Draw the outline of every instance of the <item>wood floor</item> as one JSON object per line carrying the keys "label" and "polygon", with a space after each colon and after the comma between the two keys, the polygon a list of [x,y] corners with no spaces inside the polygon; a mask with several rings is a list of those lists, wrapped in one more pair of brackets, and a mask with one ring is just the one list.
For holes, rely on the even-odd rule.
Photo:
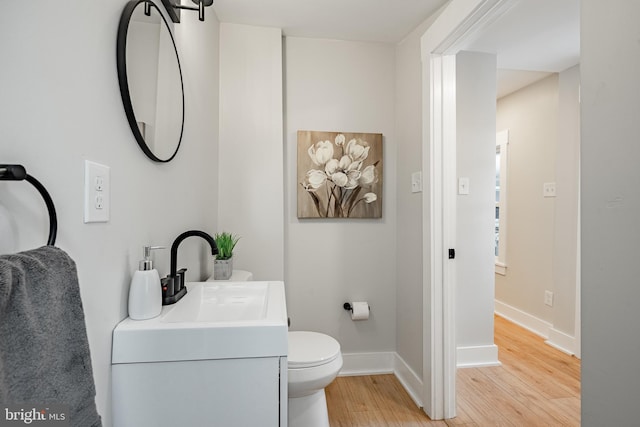
{"label": "wood floor", "polygon": [[543,339],[501,318],[496,316],[495,341],[499,348],[500,367],[473,368],[459,369],[457,375],[457,418],[441,421],[432,421],[413,402],[394,375],[384,375],[353,377],[338,377],[326,390],[329,415],[331,427],[377,427],[452,426],[473,427],[506,426],[532,427],[543,426],[580,426],[580,361],[545,344]]}

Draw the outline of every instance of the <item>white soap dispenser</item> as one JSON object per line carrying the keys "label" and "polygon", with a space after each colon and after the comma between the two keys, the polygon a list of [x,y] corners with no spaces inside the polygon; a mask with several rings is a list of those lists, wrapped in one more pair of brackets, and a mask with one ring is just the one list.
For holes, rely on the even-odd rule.
{"label": "white soap dispenser", "polygon": [[162,292],[160,278],[157,270],[153,268],[152,262],[150,258],[150,251],[156,249],[164,249],[160,247],[143,246],[143,253],[144,259],[139,262],[139,270],[135,271],[131,284],[129,292],[128,309],[130,318],[136,320],[143,320],[155,317],[160,314],[162,307]]}

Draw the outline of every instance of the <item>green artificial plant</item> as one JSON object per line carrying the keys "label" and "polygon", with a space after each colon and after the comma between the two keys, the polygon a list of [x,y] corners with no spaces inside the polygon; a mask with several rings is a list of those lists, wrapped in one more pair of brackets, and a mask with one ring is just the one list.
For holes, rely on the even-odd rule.
{"label": "green artificial plant", "polygon": [[218,250],[218,254],[216,255],[216,259],[221,260],[225,260],[230,259],[233,255],[233,250],[238,241],[240,237],[231,233],[226,232],[222,232],[214,235],[214,239],[216,243]]}

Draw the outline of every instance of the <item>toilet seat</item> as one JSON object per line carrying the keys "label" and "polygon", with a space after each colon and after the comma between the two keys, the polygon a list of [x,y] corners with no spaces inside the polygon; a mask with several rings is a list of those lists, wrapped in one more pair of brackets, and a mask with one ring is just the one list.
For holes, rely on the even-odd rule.
{"label": "toilet seat", "polygon": [[329,363],[336,359],[340,354],[340,345],[335,339],[327,335],[321,333],[306,331],[289,332],[288,339],[288,369],[296,369],[309,368],[324,365]]}

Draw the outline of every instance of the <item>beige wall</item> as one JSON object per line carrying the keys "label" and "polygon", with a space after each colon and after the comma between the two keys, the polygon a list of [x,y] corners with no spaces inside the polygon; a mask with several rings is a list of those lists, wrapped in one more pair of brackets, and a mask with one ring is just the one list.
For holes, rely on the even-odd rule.
{"label": "beige wall", "polygon": [[559,73],[559,138],[556,150],[556,175],[557,191],[555,217],[554,263],[553,267],[554,287],[553,329],[573,337],[576,332],[576,308],[579,304],[576,293],[578,254],[579,175],[580,137],[580,102],[579,97],[580,69],[578,65]]}
{"label": "beige wall", "polygon": [[[496,300],[524,313],[524,318],[532,321],[530,326],[571,352],[575,330],[578,195],[579,109],[578,99],[579,67],[574,67],[559,74],[555,74],[498,100],[496,131],[509,129],[507,217],[507,275],[496,274]],[[543,198],[543,183],[556,182],[556,198]],[[544,294],[547,290],[554,293],[553,308],[544,304]]]}
{"label": "beige wall", "polygon": [[555,182],[558,111],[558,75],[554,75],[498,100],[496,131],[509,129],[507,217],[507,272],[505,276],[496,274],[496,299],[545,321],[552,321],[552,310],[544,305],[544,291],[553,289],[553,251],[555,198],[543,198],[543,182]]}

